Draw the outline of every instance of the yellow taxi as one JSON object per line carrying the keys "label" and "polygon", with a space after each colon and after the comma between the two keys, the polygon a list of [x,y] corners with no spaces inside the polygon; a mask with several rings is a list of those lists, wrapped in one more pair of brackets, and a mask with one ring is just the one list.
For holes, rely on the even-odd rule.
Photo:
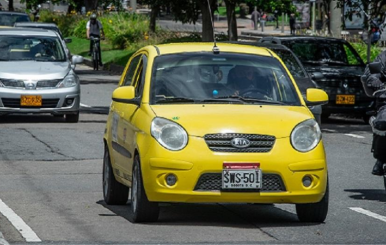
{"label": "yellow taxi", "polygon": [[326,157],[320,128],[307,106],[325,104],[329,98],[323,90],[307,89],[306,99],[303,98],[290,73],[277,55],[267,48],[222,43],[217,45],[212,43],[183,43],[148,46],[136,52],[128,62],[118,86],[113,94],[104,136],[103,187],[104,200],[108,204],[124,204],[130,201],[131,222],[149,222],[158,220],[159,203],[177,202],[182,203],[285,203],[296,204],[297,216],[301,222],[324,222],[328,211],[328,178]]}

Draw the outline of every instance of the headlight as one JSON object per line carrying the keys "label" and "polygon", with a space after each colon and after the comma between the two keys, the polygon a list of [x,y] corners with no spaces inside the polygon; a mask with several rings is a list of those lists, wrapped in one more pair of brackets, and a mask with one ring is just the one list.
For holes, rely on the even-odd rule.
{"label": "headlight", "polygon": [[291,134],[291,143],[293,147],[297,150],[301,152],[307,152],[315,148],[319,142],[321,138],[321,131],[319,126],[317,122],[313,119],[309,119],[309,120],[304,121],[297,125],[294,129]]}
{"label": "headlight", "polygon": [[151,128],[151,135],[164,147],[170,150],[177,151],[182,149],[187,145],[188,137],[186,131],[178,124],[172,121],[166,119],[160,118],[156,118],[152,121]]}
{"label": "headlight", "polygon": [[59,88],[69,87],[73,87],[77,85],[78,83],[78,82],[75,76],[71,74],[68,75],[64,78],[62,82],[61,82],[56,86]]}

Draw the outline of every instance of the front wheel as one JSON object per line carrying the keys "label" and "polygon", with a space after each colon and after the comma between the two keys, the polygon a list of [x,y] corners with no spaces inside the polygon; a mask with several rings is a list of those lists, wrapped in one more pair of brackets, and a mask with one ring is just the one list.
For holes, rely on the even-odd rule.
{"label": "front wheel", "polygon": [[296,211],[298,218],[301,222],[308,222],[323,223],[326,218],[328,212],[329,196],[329,185],[327,181],[327,185],[325,194],[321,201],[316,203],[302,204],[296,204]]}
{"label": "front wheel", "polygon": [[158,203],[150,202],[147,197],[143,184],[143,180],[141,172],[139,156],[137,154],[134,159],[132,181],[131,194],[130,217],[130,221],[134,223],[143,222],[154,222],[158,220],[159,212],[159,208]]}
{"label": "front wheel", "polygon": [[79,120],[79,112],[75,113],[77,114],[66,114],[65,118],[66,122],[77,123]]}
{"label": "front wheel", "polygon": [[94,70],[99,70],[99,62],[98,51],[96,47],[94,47],[93,52],[92,58],[93,60],[93,66]]}
{"label": "front wheel", "polygon": [[386,163],[384,163],[383,167],[384,173],[383,177],[384,181],[385,192],[386,190]]}

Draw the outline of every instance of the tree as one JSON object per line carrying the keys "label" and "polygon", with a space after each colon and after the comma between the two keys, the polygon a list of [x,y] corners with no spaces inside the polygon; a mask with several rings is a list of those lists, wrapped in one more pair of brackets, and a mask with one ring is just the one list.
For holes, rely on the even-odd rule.
{"label": "tree", "polygon": [[14,11],[14,7],[13,0],[9,0],[8,3],[8,10],[10,11]]}
{"label": "tree", "polygon": [[230,41],[237,41],[238,39],[237,27],[236,12],[236,5],[238,1],[236,0],[225,0],[226,8],[227,19],[228,31],[228,36]]}

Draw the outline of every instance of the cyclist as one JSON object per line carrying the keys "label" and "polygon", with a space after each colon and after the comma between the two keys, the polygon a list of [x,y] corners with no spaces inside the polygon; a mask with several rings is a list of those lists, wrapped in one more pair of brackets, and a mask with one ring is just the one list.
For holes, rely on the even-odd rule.
{"label": "cyclist", "polygon": [[[100,21],[97,20],[97,16],[94,12],[92,15],[91,13],[90,19],[87,23],[86,27],[87,31],[87,38],[90,39],[90,37],[104,38],[104,34],[103,27]],[[104,65],[102,63],[101,50],[99,45],[99,64],[100,66]],[[90,52],[89,54],[90,56],[93,50],[93,40],[90,40]],[[100,43],[97,44],[100,45]]]}

